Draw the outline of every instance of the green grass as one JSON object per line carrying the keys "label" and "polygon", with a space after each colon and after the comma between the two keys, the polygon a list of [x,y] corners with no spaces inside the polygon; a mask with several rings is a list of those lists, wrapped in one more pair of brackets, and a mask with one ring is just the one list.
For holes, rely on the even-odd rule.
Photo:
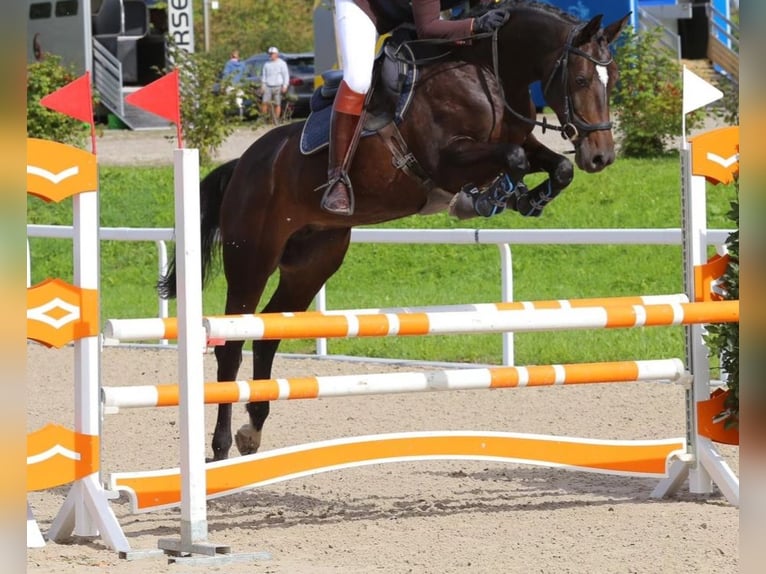
{"label": "green grass", "polygon": [[[500,259],[494,245],[402,245],[352,244],[343,267],[328,283],[328,308],[346,308],[431,305],[500,301]],[[425,217],[415,216],[380,226],[390,228],[664,228],[680,226],[680,176],[678,159],[620,160],[600,175],[576,174],[574,183],[535,220],[509,212],[493,218],[458,221],[442,214]],[[680,246],[531,246],[512,246],[515,300],[672,293],[682,291],[682,263]],[[517,364],[659,358],[683,356],[683,328],[649,328],[628,330],[597,330],[516,334],[515,355]],[[133,168],[101,167],[100,176],[102,227],[171,227],[173,223],[172,167]],[[102,318],[155,316],[157,312],[156,284],[157,248],[153,243],[102,242]],[[500,363],[502,356],[500,335],[445,336],[332,340],[328,344],[330,353],[423,360]],[[33,284],[53,275],[72,280],[72,247],[69,241],[31,239]],[[715,229],[732,227],[726,215],[734,195],[733,187],[711,186],[708,193],[708,226]],[[31,197],[28,204],[28,223],[71,224],[71,201],[51,206]],[[203,303],[205,314],[222,313],[225,285],[220,274],[205,291]],[[313,340],[284,341],[281,352],[313,353]],[[530,187],[539,176],[527,178]]]}

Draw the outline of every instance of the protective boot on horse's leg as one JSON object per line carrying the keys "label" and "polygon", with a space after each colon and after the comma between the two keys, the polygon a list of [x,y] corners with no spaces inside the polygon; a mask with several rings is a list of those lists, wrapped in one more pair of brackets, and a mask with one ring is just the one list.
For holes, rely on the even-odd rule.
{"label": "protective boot on horse's leg", "polygon": [[352,215],[354,211],[354,194],[348,172],[355,153],[361,130],[361,117],[365,100],[367,94],[354,92],[342,79],[333,106],[330,131],[328,173],[328,182],[320,205],[322,209],[328,212],[340,215]]}

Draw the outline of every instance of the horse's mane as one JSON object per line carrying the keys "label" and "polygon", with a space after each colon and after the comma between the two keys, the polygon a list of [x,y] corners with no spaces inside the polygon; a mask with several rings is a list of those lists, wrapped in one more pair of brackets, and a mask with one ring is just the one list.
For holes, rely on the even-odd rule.
{"label": "horse's mane", "polygon": [[466,14],[471,17],[479,16],[491,10],[498,9],[503,9],[512,12],[519,9],[529,9],[547,13],[573,24],[577,24],[582,21],[570,13],[552,4],[530,0],[502,0],[501,2],[486,4],[480,4],[475,6]]}

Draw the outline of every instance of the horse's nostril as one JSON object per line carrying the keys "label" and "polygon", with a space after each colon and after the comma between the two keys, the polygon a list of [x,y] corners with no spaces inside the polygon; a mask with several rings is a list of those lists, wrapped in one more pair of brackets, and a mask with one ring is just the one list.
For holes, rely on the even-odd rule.
{"label": "horse's nostril", "polygon": [[594,171],[602,171],[613,163],[615,158],[614,154],[609,153],[605,154],[600,154],[594,155],[591,159],[591,165]]}
{"label": "horse's nostril", "polygon": [[594,166],[600,169],[607,166],[608,164],[603,155],[597,155],[592,158],[592,162]]}

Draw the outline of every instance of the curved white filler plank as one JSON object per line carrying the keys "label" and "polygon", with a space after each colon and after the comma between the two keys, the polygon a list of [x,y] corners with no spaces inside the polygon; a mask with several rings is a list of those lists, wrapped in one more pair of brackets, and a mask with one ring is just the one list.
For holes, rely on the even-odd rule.
{"label": "curved white filler plank", "polygon": [[[206,469],[208,499],[215,498],[282,481],[339,469],[389,462],[424,460],[479,460],[529,464],[617,475],[666,477],[671,459],[686,452],[685,438],[634,441],[622,440],[601,440],[514,433],[459,431],[382,434],[331,440],[280,449],[207,464]],[[144,512],[178,506],[180,502],[180,470],[176,468],[154,471],[111,474],[110,489],[126,492],[130,497],[133,512]]]}

